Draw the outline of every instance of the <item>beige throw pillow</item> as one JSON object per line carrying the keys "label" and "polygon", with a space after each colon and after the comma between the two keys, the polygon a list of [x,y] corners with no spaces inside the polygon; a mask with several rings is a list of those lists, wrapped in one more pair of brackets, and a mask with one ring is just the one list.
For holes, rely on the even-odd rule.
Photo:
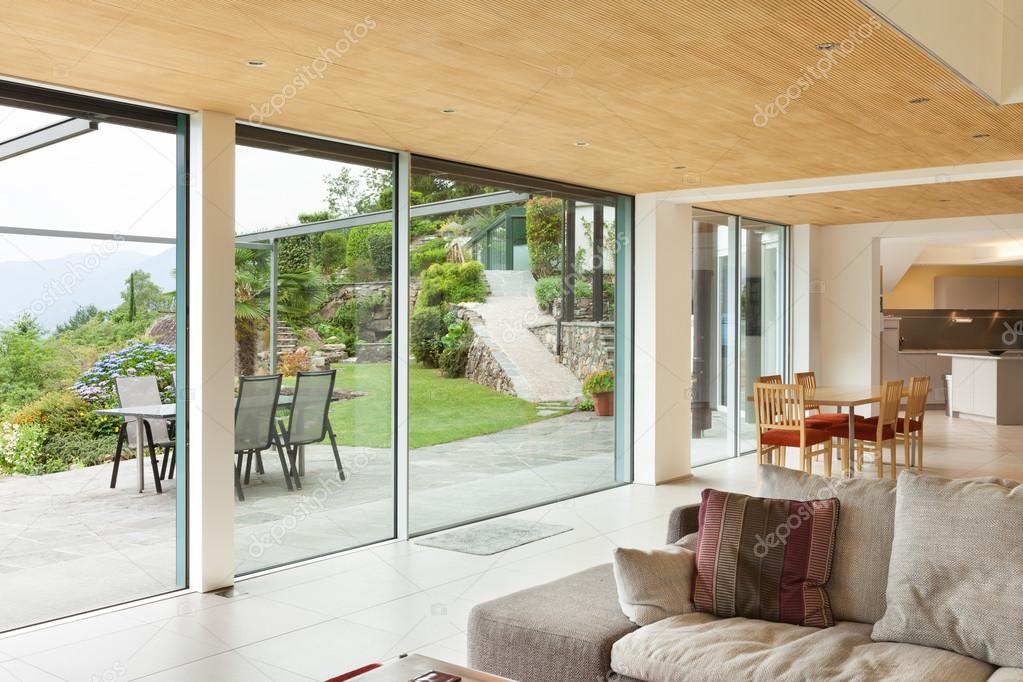
{"label": "beige throw pillow", "polygon": [[993,479],[952,480],[903,472],[898,480],[893,549],[887,584],[887,610],[872,631],[874,641],[893,641],[948,649],[998,666],[1023,668],[1023,610],[1019,607],[1023,588],[1023,487],[1013,482]]}
{"label": "beige throw pillow", "polygon": [[640,626],[647,625],[671,616],[686,614],[695,611],[691,598],[695,568],[694,551],[670,545],[661,550],[647,550],[619,548],[614,552],[613,568],[618,591],[619,602],[623,612],[631,621]]}

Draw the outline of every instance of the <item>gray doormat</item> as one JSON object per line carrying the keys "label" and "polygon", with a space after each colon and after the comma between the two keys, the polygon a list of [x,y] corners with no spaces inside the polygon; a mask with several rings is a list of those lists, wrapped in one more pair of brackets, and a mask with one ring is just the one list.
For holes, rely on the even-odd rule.
{"label": "gray doormat", "polygon": [[570,531],[572,526],[542,523],[518,519],[501,518],[413,540],[415,544],[476,555],[492,555],[522,545]]}

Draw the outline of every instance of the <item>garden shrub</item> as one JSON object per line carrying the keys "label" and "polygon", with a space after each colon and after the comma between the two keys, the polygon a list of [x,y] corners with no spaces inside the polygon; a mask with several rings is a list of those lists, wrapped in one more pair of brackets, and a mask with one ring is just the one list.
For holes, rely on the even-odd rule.
{"label": "garden shrub", "polygon": [[95,408],[112,406],[117,404],[116,392],[114,378],[122,376],[135,376],[156,375],[163,399],[174,400],[172,374],[175,369],[175,348],[169,345],[144,342],[134,342],[123,349],[103,356],[84,373],[72,387],[75,393]]}
{"label": "garden shrub", "polygon": [[420,274],[423,270],[427,269],[430,265],[444,263],[447,257],[447,244],[445,240],[441,238],[435,238],[413,249],[410,254],[410,271],[413,276]]}
{"label": "garden shrub", "polygon": [[347,272],[347,279],[351,282],[363,282],[375,280],[376,272],[373,261],[369,258],[357,258],[348,265]]}
{"label": "garden shrub", "polygon": [[469,352],[474,336],[472,329],[468,322],[463,320],[451,321],[450,313],[445,319],[449,321],[447,333],[440,339],[444,349],[440,354],[438,364],[443,374],[450,378],[457,378],[465,376]]}
{"label": "garden shrub", "polygon": [[380,277],[389,278],[392,268],[393,238],[389,230],[387,233],[378,234],[374,233],[367,236],[366,245],[376,276]]}
{"label": "garden shrub", "polygon": [[58,390],[46,393],[38,399],[26,405],[9,417],[9,421],[18,425],[37,424],[45,428],[51,434],[72,434],[76,437],[86,439],[101,435],[116,434],[122,420],[118,418],[94,414],[96,407],[71,390]]}
{"label": "garden shrub", "polygon": [[444,348],[442,338],[448,331],[448,325],[445,320],[444,308],[438,306],[431,307],[417,307],[410,320],[410,347],[413,355],[424,366],[434,368],[438,367],[439,358]]}
{"label": "garden shrub", "polygon": [[441,353],[438,359],[438,365],[443,375],[449,378],[456,378],[465,377],[469,350],[469,346],[459,346],[454,348],[445,348]]}
{"label": "garden shrub", "polygon": [[[556,275],[543,278],[537,281],[534,291],[538,307],[547,312],[551,312],[554,301],[560,298],[562,293],[562,285],[561,276]],[[592,297],[592,287],[585,279],[577,278],[574,287],[574,294],[576,298],[587,298]]]}
{"label": "garden shrub", "polygon": [[43,473],[50,473],[62,470],[58,467],[48,471],[43,456],[43,445],[46,435],[46,429],[38,424],[28,424],[20,425],[7,422],[0,425],[0,473],[32,475]]}
{"label": "garden shrub", "polygon": [[300,347],[291,353],[285,353],[280,356],[278,368],[281,373],[285,376],[294,376],[299,372],[306,372],[311,370],[311,358],[308,350],[304,347]]}
{"label": "garden shrub", "polygon": [[599,393],[612,392],[614,389],[615,376],[613,371],[603,370],[588,374],[583,384],[583,392],[590,396]]}
{"label": "garden shrub", "polygon": [[313,257],[313,235],[298,235],[277,240],[278,258],[278,267],[281,272],[302,272],[311,268]]}
{"label": "garden shrub", "polygon": [[[117,435],[112,434],[96,437],[82,437],[78,434],[55,433],[51,431],[42,447],[43,467],[48,471],[63,471],[75,466],[91,466],[112,460],[115,453],[118,439]],[[126,447],[122,453],[122,457],[133,458],[133,453]]]}
{"label": "garden shrub", "polygon": [[329,275],[344,267],[346,262],[347,238],[344,232],[337,231],[323,233],[320,237],[319,248],[316,254],[318,263],[322,272]]}
{"label": "garden shrub", "polygon": [[21,405],[36,398],[48,389],[56,387],[65,374],[56,346],[51,340],[43,339],[43,331],[33,318],[25,316],[15,321],[0,333],[0,404],[8,408]]}
{"label": "garden shrub", "polygon": [[[355,227],[350,230],[347,237],[345,260],[347,266],[351,268],[358,259],[368,259],[372,264],[373,258],[369,248],[369,236],[374,234],[379,235],[386,235],[390,240],[392,232],[390,223],[376,223],[378,224],[364,225]],[[390,268],[390,262],[388,262],[388,271]]]}
{"label": "garden shrub", "polygon": [[468,261],[464,263],[441,263],[432,265],[422,273],[420,294],[417,300],[417,307],[431,307],[449,303],[458,303],[470,301],[483,301],[487,293],[487,288],[483,275],[483,265],[477,261]]}
{"label": "garden shrub", "polygon": [[527,246],[531,262],[532,275],[538,280],[560,272],[563,207],[561,199],[539,196],[531,199],[526,203],[526,221],[525,225]]}
{"label": "garden shrub", "polygon": [[433,220],[425,218],[412,218],[410,228],[410,233],[413,238],[424,236],[437,232],[443,224],[443,220]]}
{"label": "garden shrub", "polygon": [[537,304],[539,308],[550,313],[554,301],[560,297],[561,293],[561,276],[548,276],[537,280],[534,291]]}

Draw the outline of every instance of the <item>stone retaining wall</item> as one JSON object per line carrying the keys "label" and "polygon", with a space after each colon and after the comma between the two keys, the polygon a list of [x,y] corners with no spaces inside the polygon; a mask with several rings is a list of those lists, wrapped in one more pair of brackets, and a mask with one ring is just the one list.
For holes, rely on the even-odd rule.
{"label": "stone retaining wall", "polygon": [[[610,322],[577,322],[563,322],[561,326],[562,342],[562,355],[559,361],[569,368],[578,379],[583,380],[591,372],[614,369],[614,343],[605,337],[614,336],[614,324]],[[536,335],[552,354],[557,355],[557,323],[548,323],[530,327],[531,332]]]}
{"label": "stone retaining wall", "polygon": [[501,393],[512,396],[517,395],[513,382],[505,366],[495,354],[501,352],[493,350],[487,342],[489,336],[478,313],[459,304],[449,306],[457,318],[468,321],[474,332],[474,337],[468,353],[466,372],[466,378],[475,383],[489,387]]}

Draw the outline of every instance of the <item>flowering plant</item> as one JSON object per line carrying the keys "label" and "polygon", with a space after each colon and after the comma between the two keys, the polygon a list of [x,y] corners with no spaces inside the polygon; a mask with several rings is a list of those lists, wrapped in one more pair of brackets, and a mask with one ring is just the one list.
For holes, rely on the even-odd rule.
{"label": "flowering plant", "polygon": [[615,383],[614,373],[611,371],[599,371],[591,373],[587,376],[584,382],[583,387],[584,392],[590,396],[600,393],[613,392]]}
{"label": "flowering plant", "polygon": [[72,387],[81,398],[97,406],[111,406],[116,404],[115,378],[123,376],[137,376],[156,375],[163,399],[174,400],[172,374],[176,366],[175,347],[166,344],[139,342],[134,342],[121,350],[109,353],[97,360],[90,369],[86,371]]}

